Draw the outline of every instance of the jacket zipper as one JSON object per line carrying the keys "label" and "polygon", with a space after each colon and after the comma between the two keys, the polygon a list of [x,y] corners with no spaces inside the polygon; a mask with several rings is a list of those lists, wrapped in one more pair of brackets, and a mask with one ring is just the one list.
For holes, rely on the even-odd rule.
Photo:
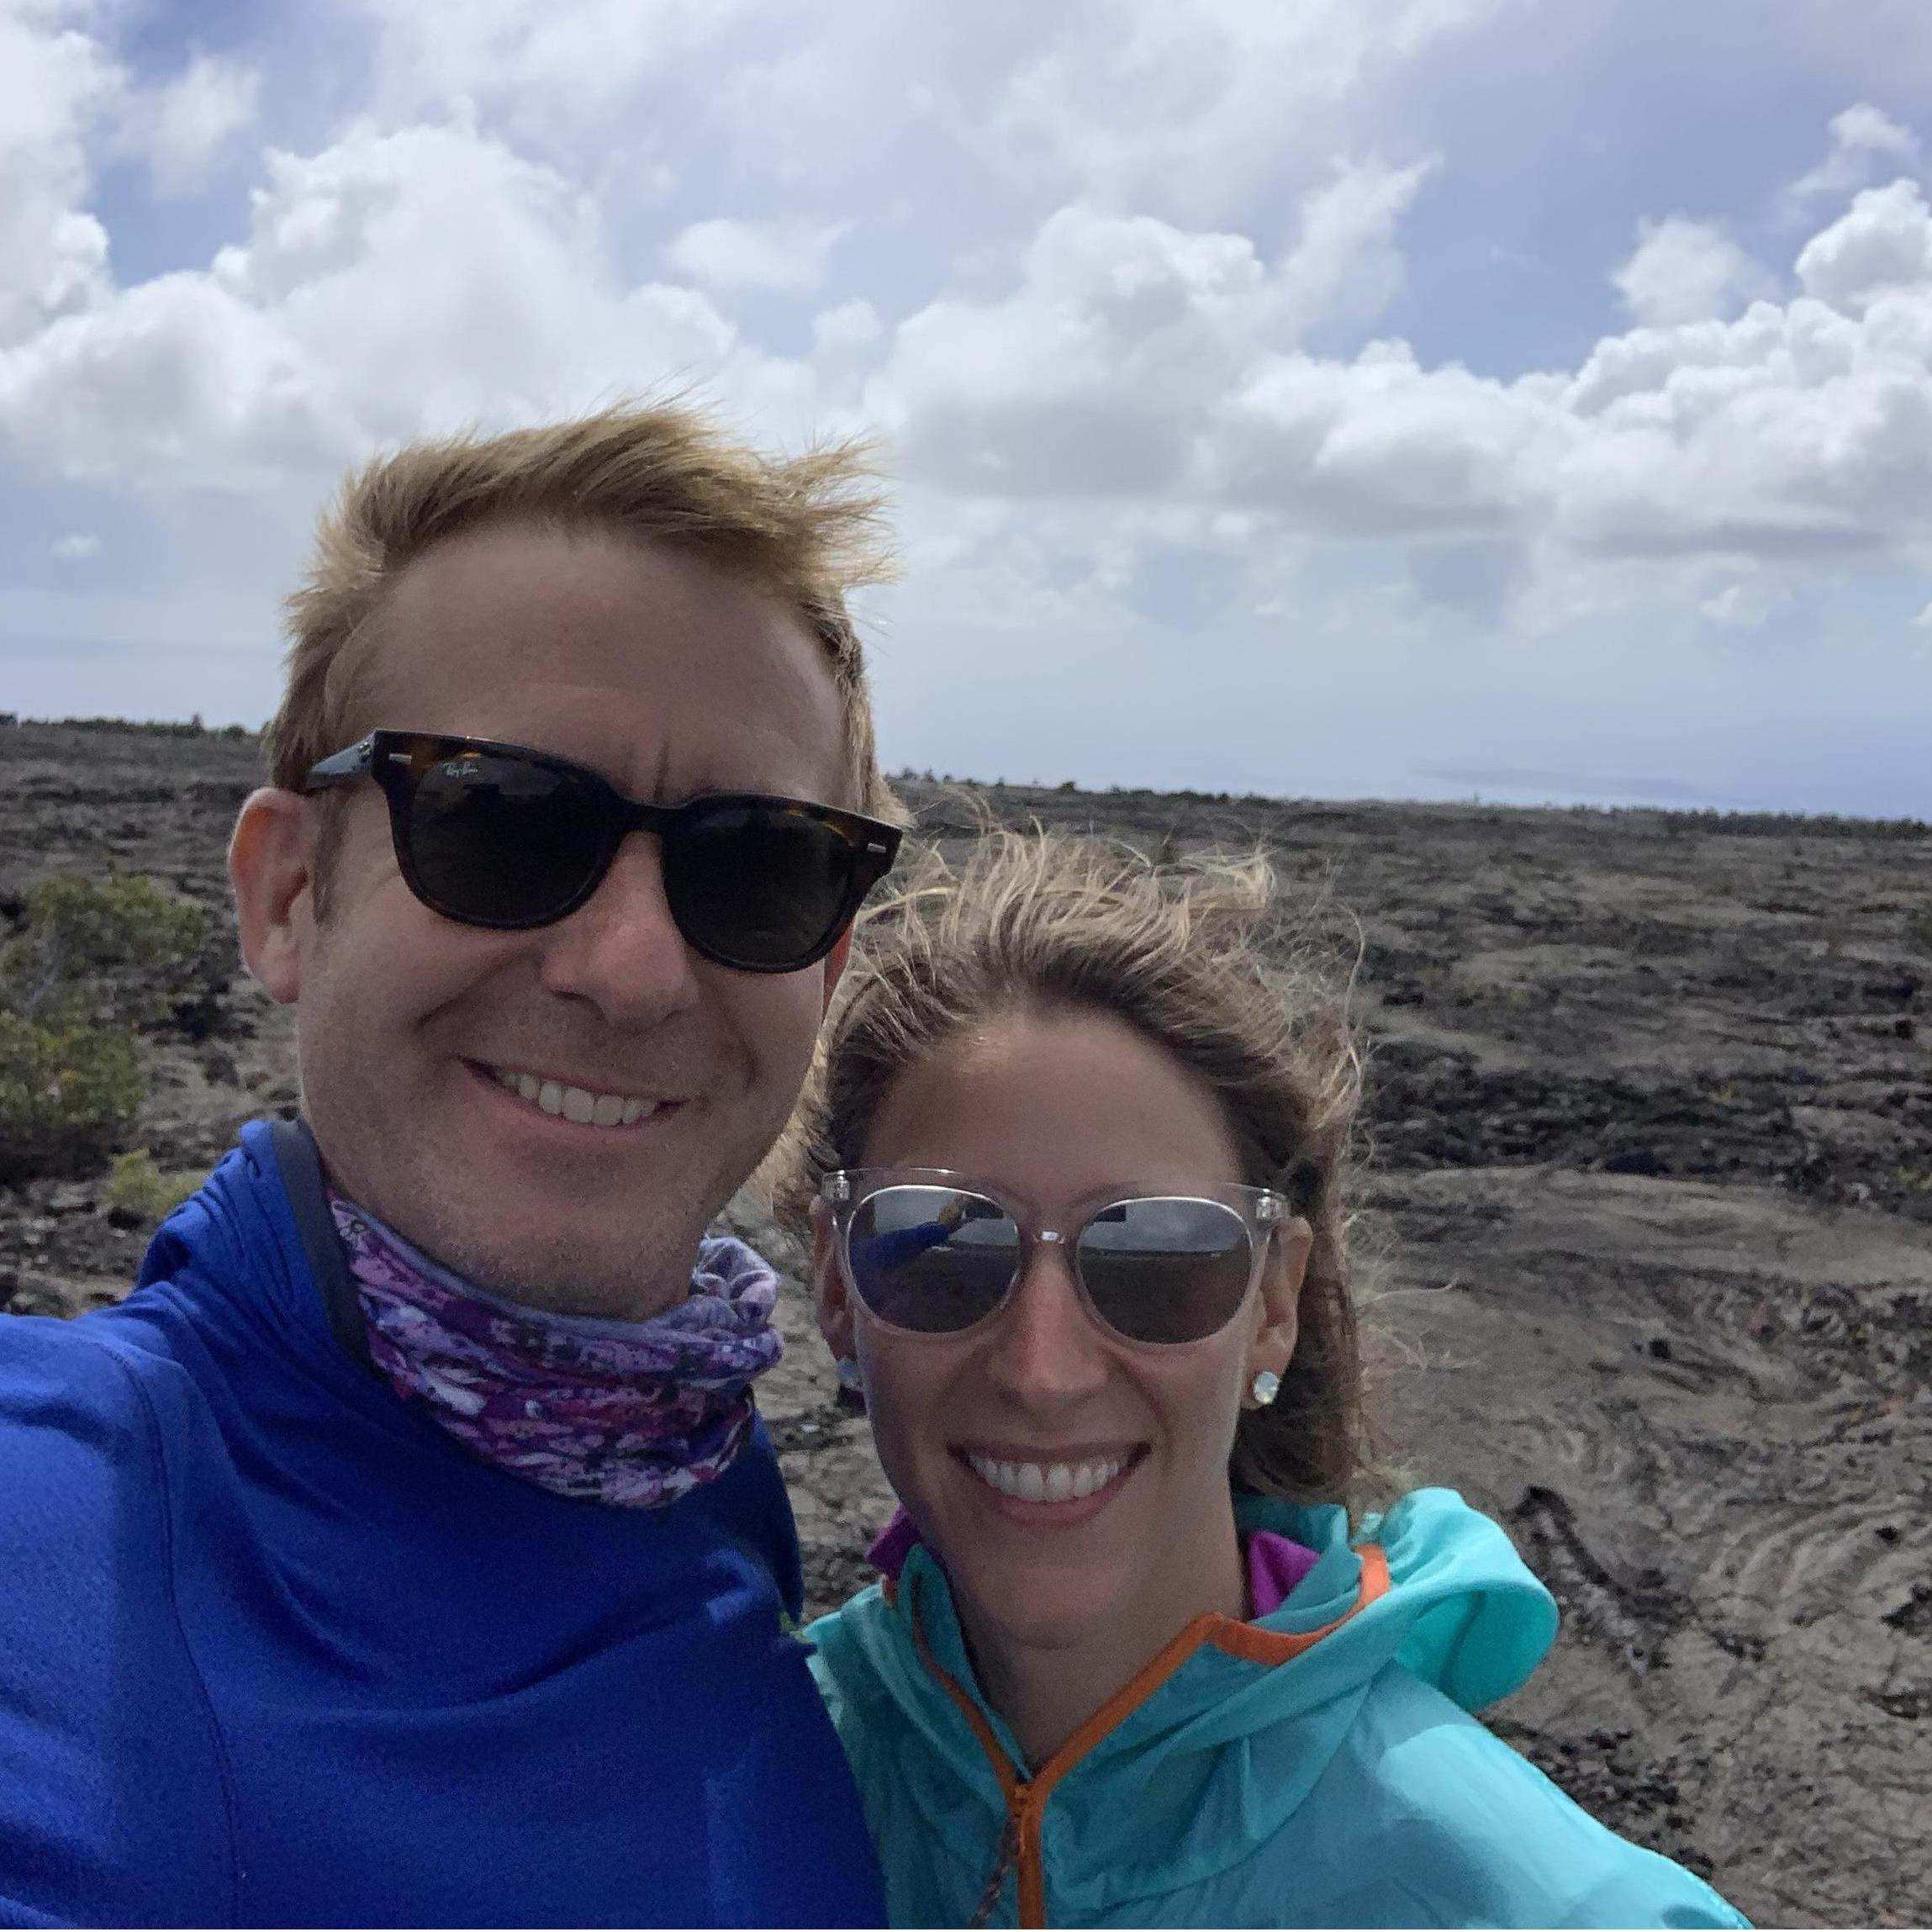
{"label": "jacket zipper", "polygon": [[1000,1838],[995,1866],[967,1925],[974,1932],[987,1925],[1003,1894],[1008,1872],[1016,1872],[1016,1923],[1020,1927],[1044,1928],[1043,1863],[1040,1826],[1040,1808],[1031,1782],[1016,1780],[1008,1795],[1008,1817]]}
{"label": "jacket zipper", "polygon": [[1045,1928],[1046,1924],[1042,1823],[1044,1799],[1038,1797],[1032,1782],[1021,1784],[1011,1796],[1011,1810],[1017,1840],[1016,1874],[1016,1921],[1021,1928]]}
{"label": "jacket zipper", "polygon": [[1003,1892],[1007,1872],[1013,1868],[1017,1854],[1017,1831],[1011,1812],[1002,1831],[995,1866],[971,1916],[966,1921],[969,1932],[978,1932],[988,1924]]}
{"label": "jacket zipper", "polygon": [[1062,1776],[1115,1726],[1149,1697],[1205,1642],[1260,1663],[1275,1665],[1316,1644],[1386,1592],[1390,1584],[1386,1555],[1378,1545],[1360,1546],[1363,1572],[1355,1602],[1342,1616],[1319,1630],[1290,1637],[1207,1614],[1195,1619],[1126,1687],[1076,1730],[1032,1778],[1020,1777],[974,1698],[934,1660],[923,1634],[916,1588],[907,1607],[915,1646],[926,1668],[959,1710],[990,1761],[1006,1800],[1008,1813],[995,1866],[969,1924],[975,1927],[985,1925],[1002,1894],[1006,1871],[1016,1870],[1017,1925],[1024,1929],[1046,1927],[1042,1818],[1045,1804]]}

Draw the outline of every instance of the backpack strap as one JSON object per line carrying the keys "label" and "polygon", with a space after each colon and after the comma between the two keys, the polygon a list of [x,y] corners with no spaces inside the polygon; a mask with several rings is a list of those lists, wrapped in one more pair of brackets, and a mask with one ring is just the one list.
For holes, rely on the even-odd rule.
{"label": "backpack strap", "polygon": [[374,1378],[381,1379],[370,1354],[360,1301],[328,1201],[319,1151],[308,1123],[299,1118],[270,1122],[271,1143],[287,1198],[332,1333],[346,1353]]}

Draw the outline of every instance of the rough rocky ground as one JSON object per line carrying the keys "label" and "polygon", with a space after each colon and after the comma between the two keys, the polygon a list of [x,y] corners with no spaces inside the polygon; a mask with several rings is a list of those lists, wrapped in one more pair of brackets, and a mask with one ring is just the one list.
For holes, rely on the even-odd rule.
{"label": "rough rocky ground", "polygon": [[[1703,1871],[1759,1922],[1908,1924],[1932,1919],[1932,826],[1333,804],[1007,790],[986,794],[995,814],[1106,830],[1166,858],[1201,845],[1267,846],[1299,891],[1360,921],[1356,1010],[1369,1037],[1375,1167],[1365,1199],[1386,1280],[1374,1310],[1387,1444],[1411,1481],[1451,1483],[1499,1517],[1565,1607],[1565,1634],[1544,1670],[1491,1719],[1497,1729],[1614,1827]],[[221,907],[220,853],[234,808],[256,777],[253,746],[220,739],[0,727],[0,914],[35,873],[117,866],[145,871]],[[842,1416],[802,1297],[784,1312],[794,1349],[763,1399],[796,1494],[816,1605],[833,1603],[863,1577],[862,1546],[889,1505],[861,1423]],[[141,1133],[165,1167],[210,1163],[242,1118],[293,1100],[288,1025],[239,977],[215,1011],[152,1037],[156,1084]],[[0,1189],[0,1301],[18,1312],[71,1312],[124,1291],[147,1231],[115,1224],[92,1181]],[[934,836],[969,835],[967,801],[916,781],[906,789]],[[733,1217],[773,1245],[749,1201]]]}

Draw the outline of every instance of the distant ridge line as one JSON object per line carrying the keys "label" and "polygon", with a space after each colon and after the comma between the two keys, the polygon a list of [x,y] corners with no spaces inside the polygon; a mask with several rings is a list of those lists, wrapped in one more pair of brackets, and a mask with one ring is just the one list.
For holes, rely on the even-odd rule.
{"label": "distant ridge line", "polygon": [[[1704,826],[1745,836],[1775,834],[1801,827],[1824,836],[1911,839],[1932,836],[1932,818],[1783,812],[1718,806],[1627,803],[1507,803],[1475,797],[1454,799],[1313,798],[1117,785],[1086,789],[1068,780],[1058,784],[991,782],[905,768],[890,777],[905,792],[938,793],[954,788],[1050,802],[1059,808],[1081,799],[1117,806],[1132,801],[1169,800],[1194,808],[1220,806],[1235,811],[1274,810],[1337,811],[1367,806],[1427,814],[1478,814],[1491,822],[1556,815],[1610,818],[1648,817],[1665,821],[1672,831]],[[134,720],[103,715],[38,718],[0,710],[0,731],[13,728],[61,730],[92,734],[255,742],[261,731],[236,723],[209,726],[198,713],[186,721]]]}
{"label": "distant ridge line", "polygon": [[0,726],[55,728],[84,731],[111,732],[189,738],[205,736],[235,741],[259,738],[260,731],[235,723],[214,726],[207,726],[198,712],[187,721],[130,720],[108,716],[42,718],[21,716],[11,711],[0,711]]}

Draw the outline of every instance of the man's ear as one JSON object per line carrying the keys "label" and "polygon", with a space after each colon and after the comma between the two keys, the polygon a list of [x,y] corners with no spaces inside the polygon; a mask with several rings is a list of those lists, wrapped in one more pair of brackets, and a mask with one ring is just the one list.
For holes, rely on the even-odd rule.
{"label": "man's ear", "polygon": [[856,1348],[849,1295],[833,1251],[833,1231],[831,1211],[824,1201],[815,1199],[810,1210],[813,1234],[813,1294],[820,1333],[837,1360],[848,1360],[855,1358]]}
{"label": "man's ear", "polygon": [[1282,1376],[1293,1354],[1298,1336],[1298,1303],[1313,1242],[1312,1228],[1304,1218],[1297,1217],[1275,1226],[1261,1276],[1257,1326],[1250,1343],[1246,1374],[1248,1380],[1262,1370]]}
{"label": "man's ear", "polygon": [[253,793],[242,805],[228,848],[229,873],[235,900],[240,952],[251,974],[277,1003],[291,1004],[299,997],[302,955],[314,926],[314,875],[318,826],[313,802],[294,791],[266,787]]}

